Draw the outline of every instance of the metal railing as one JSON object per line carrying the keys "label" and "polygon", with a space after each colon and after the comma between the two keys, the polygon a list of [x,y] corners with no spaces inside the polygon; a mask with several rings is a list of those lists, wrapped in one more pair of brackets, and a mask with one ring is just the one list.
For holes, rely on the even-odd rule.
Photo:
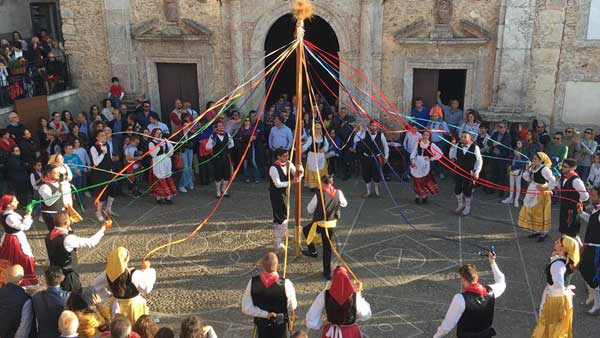
{"label": "metal railing", "polygon": [[0,108],[8,107],[14,104],[15,100],[45,95],[49,95],[72,89],[72,82],[70,68],[69,58],[67,54],[59,56],[63,61],[59,60],[54,70],[49,72],[46,65],[40,65],[30,62],[21,69],[8,69],[9,75],[6,82],[7,86],[3,86],[0,82]]}

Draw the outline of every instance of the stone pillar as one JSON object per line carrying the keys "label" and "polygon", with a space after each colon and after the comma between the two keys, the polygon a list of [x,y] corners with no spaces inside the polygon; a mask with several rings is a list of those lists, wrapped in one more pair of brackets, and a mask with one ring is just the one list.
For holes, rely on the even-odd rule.
{"label": "stone pillar", "polygon": [[243,30],[241,7],[241,0],[230,0],[229,3],[230,8],[229,25],[229,31],[231,42],[231,77],[233,84],[232,89],[241,83],[245,74],[244,71],[244,57]]}
{"label": "stone pillar", "polygon": [[535,0],[503,0],[501,7],[501,16],[499,21],[496,60],[494,79],[492,105],[489,110],[501,112],[523,112],[527,110],[527,100],[528,84],[531,71],[531,65],[530,58],[535,10]]}
{"label": "stone pillar", "polygon": [[131,22],[133,14],[131,8],[129,0],[104,0],[104,13],[106,25],[106,33],[109,61],[111,76],[119,77],[122,86],[127,93],[137,93],[140,89],[139,80],[137,74],[136,58],[133,49],[131,33]]}
{"label": "stone pillar", "polygon": [[[359,53],[360,57],[359,68],[376,86],[381,86],[381,68],[382,50],[383,28],[383,0],[361,0],[360,35]],[[363,108],[367,110],[372,117],[379,117],[381,108],[373,104],[372,100],[362,101]],[[367,89],[371,86],[365,81],[363,81],[363,87]]]}

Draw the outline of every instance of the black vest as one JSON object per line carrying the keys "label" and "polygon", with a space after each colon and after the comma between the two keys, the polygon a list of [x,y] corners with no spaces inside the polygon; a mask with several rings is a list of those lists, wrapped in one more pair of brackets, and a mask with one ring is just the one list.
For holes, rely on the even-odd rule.
{"label": "black vest", "polygon": [[226,156],[228,154],[229,150],[228,146],[229,140],[229,136],[227,132],[223,136],[223,140],[221,141],[217,133],[214,133],[213,136],[214,145],[213,148],[213,153],[216,159],[217,158],[222,158]]}
{"label": "black vest", "polygon": [[[341,206],[339,190],[336,190],[333,197],[327,193],[323,191],[322,193],[316,192],[317,200],[317,205],[315,211],[313,215],[313,222],[318,221],[327,221],[336,219],[336,220],[340,218],[340,210]],[[325,206],[325,213],[324,215],[323,208],[323,203]],[[324,197],[321,198],[321,194]]]}
{"label": "black vest", "polygon": [[135,297],[139,295],[139,291],[132,282],[132,276],[136,269],[132,269],[129,274],[124,286],[124,290],[119,290],[118,286],[119,286],[120,277],[116,279],[112,282],[107,278],[109,289],[114,297],[118,299],[130,299]]}
{"label": "black vest", "polygon": [[[49,206],[44,202],[41,203],[41,208],[42,212],[51,213],[56,213],[65,211],[64,200],[63,202],[62,194],[53,204]],[[55,196],[59,194],[59,188],[53,184],[51,183],[43,183],[46,185],[50,188],[51,192],[51,196]]]}
{"label": "black vest", "polygon": [[492,289],[488,286],[485,286],[488,292],[486,296],[482,296],[478,294],[470,292],[464,292],[462,293],[465,303],[465,309],[457,325],[457,338],[486,338],[495,336],[495,332],[492,327],[494,315],[495,296]]}
{"label": "black vest", "polygon": [[456,155],[457,157],[457,164],[462,168],[468,171],[470,170],[474,170],[475,165],[476,161],[476,157],[474,153],[475,151],[476,144],[472,143],[469,147],[466,154],[463,153],[462,147],[457,147]]}
{"label": "black vest", "polygon": [[561,208],[576,208],[580,197],[578,192],[574,189],[573,183],[575,179],[580,177],[577,175],[573,175],[565,181],[564,177],[561,178],[560,183],[561,193]]}
{"label": "black vest", "polygon": [[544,177],[542,174],[542,170],[543,170],[545,166],[542,166],[538,171],[533,173],[533,181],[538,184],[542,185],[547,183],[548,181]]}
{"label": "black vest", "polygon": [[47,249],[50,265],[61,267],[64,271],[68,272],[73,271],[78,271],[78,263],[76,249],[73,249],[73,251],[69,252],[64,248],[64,241],[67,236],[66,234],[62,234],[51,240],[49,233],[45,240],[45,244]]}
{"label": "black vest", "polygon": [[564,279],[566,280],[570,279],[567,277],[572,274],[573,270],[567,265],[567,261],[562,258],[560,258],[555,260],[548,264],[545,268],[545,274],[548,285],[553,285],[554,283],[551,272],[551,266],[555,263],[559,261],[561,261],[565,264],[566,268],[566,273],[565,271]]}
{"label": "black vest", "polygon": [[372,139],[369,132],[365,132],[365,137],[360,142],[359,140],[358,149],[361,155],[374,156],[383,154],[383,144],[381,140],[382,133],[378,131],[375,137],[375,140]]}
{"label": "black vest", "polygon": [[[97,168],[111,171],[113,169],[113,165],[111,157],[112,152],[111,151],[110,146],[107,142],[105,145],[107,149],[107,153],[104,156],[101,162],[96,166]],[[99,155],[103,154],[102,153],[101,146],[96,143],[95,145],[94,143],[94,147]]]}
{"label": "black vest", "polygon": [[1,288],[0,289],[0,299],[2,300],[0,303],[0,337],[7,338],[13,337],[18,329],[21,319],[21,313],[24,303],[31,298],[20,286],[12,284],[8,284]]}
{"label": "black vest", "polygon": [[15,229],[9,226],[8,225],[6,221],[8,216],[10,215],[9,213],[5,214],[3,213],[1,217],[2,225],[5,233],[8,234],[14,234],[19,232],[20,230]]}
{"label": "black vest", "polygon": [[285,291],[285,279],[280,279],[268,288],[265,288],[259,276],[254,276],[251,281],[251,297],[254,305],[259,308],[268,312],[281,313],[287,318],[288,311],[287,308],[287,297]]}
{"label": "black vest", "polygon": [[591,214],[587,227],[584,240],[585,244],[595,244],[600,245],[600,223],[599,219],[600,215],[600,209]]}
{"label": "black vest", "polygon": [[[288,170],[287,166],[285,171],[281,166],[277,165],[273,165],[276,169],[279,175],[279,178],[281,182],[288,182],[292,180],[293,180],[293,176],[290,171],[288,177]],[[278,191],[282,193],[284,193],[287,191],[287,187],[281,188],[276,187],[272,179],[270,181],[270,190],[273,191]],[[287,165],[290,166],[289,162]]]}
{"label": "black vest", "polygon": [[325,293],[325,308],[327,317],[327,321],[333,324],[338,325],[350,325],[355,324],[356,320],[356,293],[353,294],[343,305],[339,305],[335,300],[329,293],[329,289]]}

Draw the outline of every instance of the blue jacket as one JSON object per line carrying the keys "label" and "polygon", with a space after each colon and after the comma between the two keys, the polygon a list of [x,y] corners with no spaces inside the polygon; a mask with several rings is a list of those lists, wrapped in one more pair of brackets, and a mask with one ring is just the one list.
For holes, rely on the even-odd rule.
{"label": "blue jacket", "polygon": [[38,338],[54,338],[60,336],[58,328],[58,319],[65,306],[69,293],[57,287],[49,287],[47,290],[41,291],[35,294],[32,298],[32,304],[34,312],[35,320],[37,324],[38,332]]}

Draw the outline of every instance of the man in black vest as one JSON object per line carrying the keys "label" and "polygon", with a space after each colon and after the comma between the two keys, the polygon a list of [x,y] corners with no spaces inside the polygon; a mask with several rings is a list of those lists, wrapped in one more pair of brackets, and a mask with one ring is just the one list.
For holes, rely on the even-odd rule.
{"label": "man in black vest", "polygon": [[576,174],[577,164],[575,159],[564,159],[561,169],[562,173],[560,184],[561,191],[560,196],[559,233],[575,238],[579,234],[581,223],[579,217],[577,217],[577,210],[578,206],[589,199],[589,195],[582,179]]}
{"label": "man in black vest", "polygon": [[272,253],[268,253],[261,260],[261,264],[264,271],[258,276],[253,277],[249,282],[243,295],[242,302],[242,311],[244,314],[254,318],[256,338],[284,338],[288,337],[288,327],[289,319],[293,314],[297,307],[296,293],[293,285],[291,281],[287,279],[281,279],[277,273],[278,267],[278,259],[276,254]]}
{"label": "man in black vest", "polygon": [[586,302],[588,304],[593,303],[593,307],[587,313],[594,315],[600,311],[600,261],[595,257],[600,257],[600,187],[594,187],[590,189],[590,197],[593,207],[591,213],[584,212],[582,203],[578,207],[579,217],[588,223],[584,239],[584,249],[579,268],[583,278],[587,282],[589,296]]}
{"label": "man in black vest", "polygon": [[457,172],[461,174],[455,174],[455,184],[454,191],[458,204],[455,213],[466,216],[470,214],[472,196],[475,181],[478,179],[483,165],[483,161],[479,146],[473,142],[471,133],[466,132],[462,132],[461,137],[461,146],[453,145],[449,153],[449,157],[458,165]]}
{"label": "man in black vest", "polygon": [[219,198],[223,195],[228,198],[228,194],[225,191],[231,176],[231,168],[229,154],[230,150],[234,147],[234,140],[225,130],[224,124],[222,121],[218,121],[214,132],[209,139],[206,145],[206,149],[213,152],[213,157],[212,162],[214,170],[216,193],[216,197]]}
{"label": "man in black vest", "polygon": [[71,223],[69,215],[63,211],[54,215],[55,226],[45,240],[45,243],[50,264],[61,268],[65,278],[60,284],[61,288],[66,291],[72,291],[81,288],[80,278],[78,272],[77,248],[93,248],[98,244],[104,235],[105,231],[110,227],[110,221],[105,221],[96,234],[88,238],[79,237],[75,235],[70,227]]}
{"label": "man in black vest", "polygon": [[283,242],[286,237],[287,231],[288,208],[287,207],[287,189],[290,184],[297,183],[302,179],[303,167],[296,168],[289,160],[289,155],[287,150],[279,147],[275,152],[276,162],[269,168],[270,184],[270,200],[273,212],[273,223],[275,235],[275,250],[283,248],[284,244]]}
{"label": "man in black vest", "polygon": [[[332,175],[326,175],[321,178],[321,190],[316,192],[307,207],[308,214],[313,214],[313,222],[303,228],[304,237],[308,238],[312,228],[321,235],[323,250],[323,274],[327,280],[331,280],[331,258],[332,252],[330,243],[333,239],[334,230],[333,227],[328,227],[326,232],[325,227],[317,225],[323,221],[337,221],[341,216],[340,209],[347,206],[347,202],[342,191],[334,188],[334,181]],[[303,254],[310,257],[317,257],[318,255],[314,243],[310,242],[308,246],[308,251],[303,250]]]}
{"label": "man in black vest", "polygon": [[22,338],[27,337],[35,337],[35,331],[33,328],[33,315],[31,298],[20,285],[24,272],[23,267],[19,265],[13,265],[6,270],[6,285],[0,289],[0,337],[5,338],[18,337]]}
{"label": "man in black vest", "polygon": [[36,293],[32,298],[34,314],[37,325],[38,338],[54,338],[60,336],[58,328],[58,320],[65,306],[69,292],[60,289],[60,285],[64,279],[63,273],[61,268],[57,266],[49,266],[45,273],[47,289]]}
{"label": "man in black vest", "polygon": [[354,141],[357,153],[361,160],[361,169],[363,178],[366,184],[366,193],[363,197],[367,198],[375,194],[378,198],[379,194],[379,185],[383,168],[389,156],[389,147],[384,135],[380,130],[379,122],[375,120],[370,120],[368,131],[366,131],[363,124],[359,125],[359,130],[354,137]]}
{"label": "man in black vest", "polygon": [[59,182],[60,175],[59,168],[54,165],[49,165],[46,169],[42,184],[39,189],[39,193],[42,200],[40,204],[41,204],[42,217],[47,227],[48,231],[52,230],[54,226],[54,215],[60,212],[64,212],[65,208],[62,193],[62,186]]}
{"label": "man in black vest", "polygon": [[492,328],[493,323],[495,299],[500,297],[504,292],[506,288],[505,276],[499,269],[495,261],[495,254],[489,251],[488,258],[494,277],[494,284],[486,286],[479,284],[479,278],[477,270],[474,265],[468,264],[463,266],[458,270],[464,290],[464,292],[455,295],[444,319],[433,338],[440,338],[445,336],[457,325],[457,338],[489,338],[495,336],[497,332]]}

